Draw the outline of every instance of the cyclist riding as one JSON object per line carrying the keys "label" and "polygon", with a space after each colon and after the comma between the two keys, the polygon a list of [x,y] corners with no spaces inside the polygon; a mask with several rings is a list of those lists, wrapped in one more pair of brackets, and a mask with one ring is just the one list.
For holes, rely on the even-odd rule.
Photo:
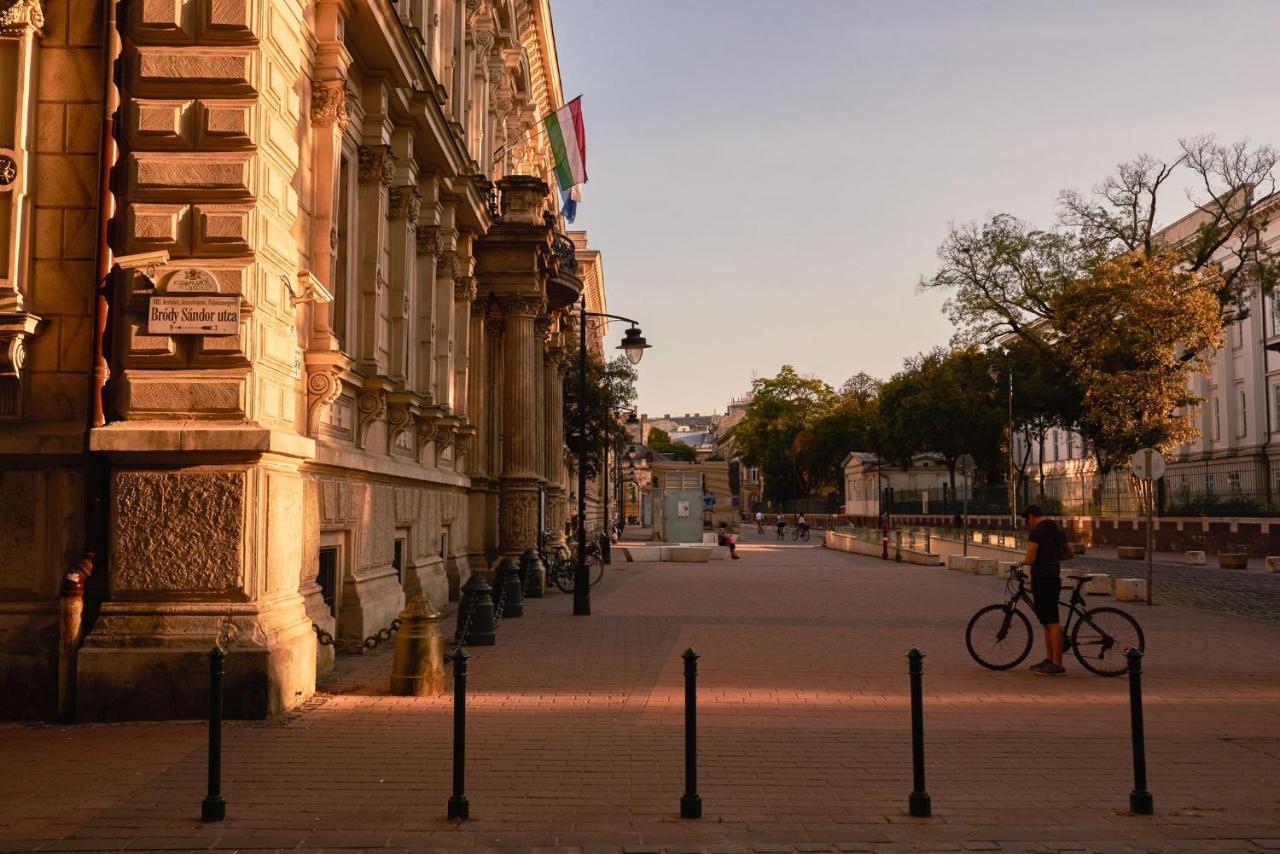
{"label": "cyclist riding", "polygon": [[776,536],[778,540],[784,540],[785,536],[786,520],[782,513],[778,513],[776,521]]}
{"label": "cyclist riding", "polygon": [[808,531],[809,527],[804,514],[800,513],[797,518],[796,523],[801,532]]}

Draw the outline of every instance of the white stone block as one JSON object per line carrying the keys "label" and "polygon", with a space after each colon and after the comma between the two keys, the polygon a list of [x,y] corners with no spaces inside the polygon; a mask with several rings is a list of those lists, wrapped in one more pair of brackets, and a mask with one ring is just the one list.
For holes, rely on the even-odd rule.
{"label": "white stone block", "polygon": [[946,565],[949,570],[965,570],[967,567],[965,562],[967,558],[960,554],[949,554],[946,561]]}
{"label": "white stone block", "polygon": [[1145,579],[1128,578],[1128,579],[1115,579],[1115,598],[1117,602],[1145,602],[1147,593]]}
{"label": "white stone block", "polygon": [[1185,561],[1186,565],[1203,566],[1207,564],[1206,552],[1202,551],[1187,551]]}
{"label": "white stone block", "polygon": [[970,559],[969,567],[971,572],[978,575],[995,575],[997,568],[997,561],[993,558],[987,558],[979,557]]}
{"label": "white stone block", "polygon": [[1280,556],[1269,556],[1264,558],[1264,565],[1267,572],[1280,573]]}
{"label": "white stone block", "polygon": [[670,560],[673,562],[681,562],[700,563],[707,562],[710,558],[712,550],[696,546],[680,546],[670,548]]}
{"label": "white stone block", "polygon": [[1088,580],[1083,587],[1083,593],[1090,595],[1109,595],[1112,591],[1112,580],[1109,575],[1102,573],[1091,573]]}
{"label": "white stone block", "polygon": [[1011,575],[1013,570],[1020,566],[1020,563],[1015,561],[1004,561],[999,563],[997,570],[997,577],[1001,579],[1008,579]]}
{"label": "white stone block", "polygon": [[659,562],[662,558],[663,549],[660,547],[646,546],[628,546],[621,548],[625,556],[628,561],[637,562]]}
{"label": "white stone block", "polygon": [[702,535],[701,542],[705,544],[716,544],[718,535],[714,532],[704,532]]}
{"label": "white stone block", "polygon": [[709,549],[709,560],[723,560],[729,558],[729,550],[727,546],[716,546],[716,547]]}

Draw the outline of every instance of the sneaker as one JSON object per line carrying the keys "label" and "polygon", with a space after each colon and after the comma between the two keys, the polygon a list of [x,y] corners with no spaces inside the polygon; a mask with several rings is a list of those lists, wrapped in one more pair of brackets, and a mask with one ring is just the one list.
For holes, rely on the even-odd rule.
{"label": "sneaker", "polygon": [[1046,662],[1044,667],[1031,668],[1037,675],[1052,676],[1062,676],[1066,674],[1066,670],[1064,666],[1054,664],[1050,662]]}
{"label": "sneaker", "polygon": [[1030,666],[1029,669],[1034,672],[1038,672],[1042,670],[1047,666],[1051,666],[1052,662],[1046,658],[1037,663]]}

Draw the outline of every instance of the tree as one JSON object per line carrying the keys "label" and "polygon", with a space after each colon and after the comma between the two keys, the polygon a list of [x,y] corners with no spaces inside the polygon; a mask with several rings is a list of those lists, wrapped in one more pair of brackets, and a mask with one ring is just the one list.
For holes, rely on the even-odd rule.
{"label": "tree", "polygon": [[1131,253],[1103,263],[1093,277],[1075,283],[1056,299],[1059,330],[1071,347],[1065,350],[1073,372],[1085,389],[1077,425],[1090,444],[1102,475],[1126,465],[1133,453],[1145,446],[1167,451],[1197,435],[1192,418],[1200,399],[1188,389],[1189,375],[1204,369],[1204,354],[1222,346],[1221,314],[1222,274],[1214,264],[1190,271],[1177,251],[1163,250],[1150,255]]}
{"label": "tree", "polygon": [[660,428],[654,427],[650,429],[646,446],[657,453],[669,454],[676,460],[689,462],[696,460],[697,454],[695,448],[686,444],[672,441],[668,433]]}
{"label": "tree", "polygon": [[865,373],[859,373],[845,382],[828,409],[817,414],[809,427],[799,432],[795,443],[801,464],[813,484],[820,486],[833,486],[843,496],[844,483],[843,462],[850,451],[870,449],[873,445],[872,435],[876,416],[876,404],[881,382]]}
{"label": "tree", "polygon": [[805,460],[812,454],[813,436],[800,437],[802,433],[812,428],[819,418],[831,408],[835,400],[835,393],[827,384],[813,377],[802,376],[790,365],[784,365],[775,377],[755,379],[752,386],[752,402],[736,428],[737,446],[744,462],[760,468],[764,476],[765,499],[782,500],[809,496],[816,483]]}
{"label": "tree", "polygon": [[906,359],[903,370],[886,382],[880,391],[874,435],[876,452],[886,463],[907,466],[915,454],[932,451],[941,455],[949,471],[951,488],[955,490],[955,471],[960,457],[971,453],[982,469],[991,471],[998,460],[1002,418],[987,358],[975,347],[963,347],[948,351],[941,348]]}
{"label": "tree", "polygon": [[635,385],[638,375],[636,370],[626,358],[622,356],[607,362],[590,353],[587,359],[585,411],[586,417],[586,433],[582,433],[579,427],[579,384],[578,359],[571,360],[563,385],[565,441],[571,453],[577,457],[586,445],[586,477],[595,478],[602,469],[606,448],[617,451],[628,442],[629,437],[625,427],[616,416],[616,410],[630,408],[636,396]]}

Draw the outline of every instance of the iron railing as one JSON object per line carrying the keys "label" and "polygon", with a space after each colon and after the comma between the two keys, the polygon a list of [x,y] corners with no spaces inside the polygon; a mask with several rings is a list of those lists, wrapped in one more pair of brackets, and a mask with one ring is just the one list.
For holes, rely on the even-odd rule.
{"label": "iron railing", "polygon": [[552,245],[552,250],[559,262],[560,270],[573,275],[577,274],[576,250],[572,241],[563,234],[557,232],[553,234]]}

